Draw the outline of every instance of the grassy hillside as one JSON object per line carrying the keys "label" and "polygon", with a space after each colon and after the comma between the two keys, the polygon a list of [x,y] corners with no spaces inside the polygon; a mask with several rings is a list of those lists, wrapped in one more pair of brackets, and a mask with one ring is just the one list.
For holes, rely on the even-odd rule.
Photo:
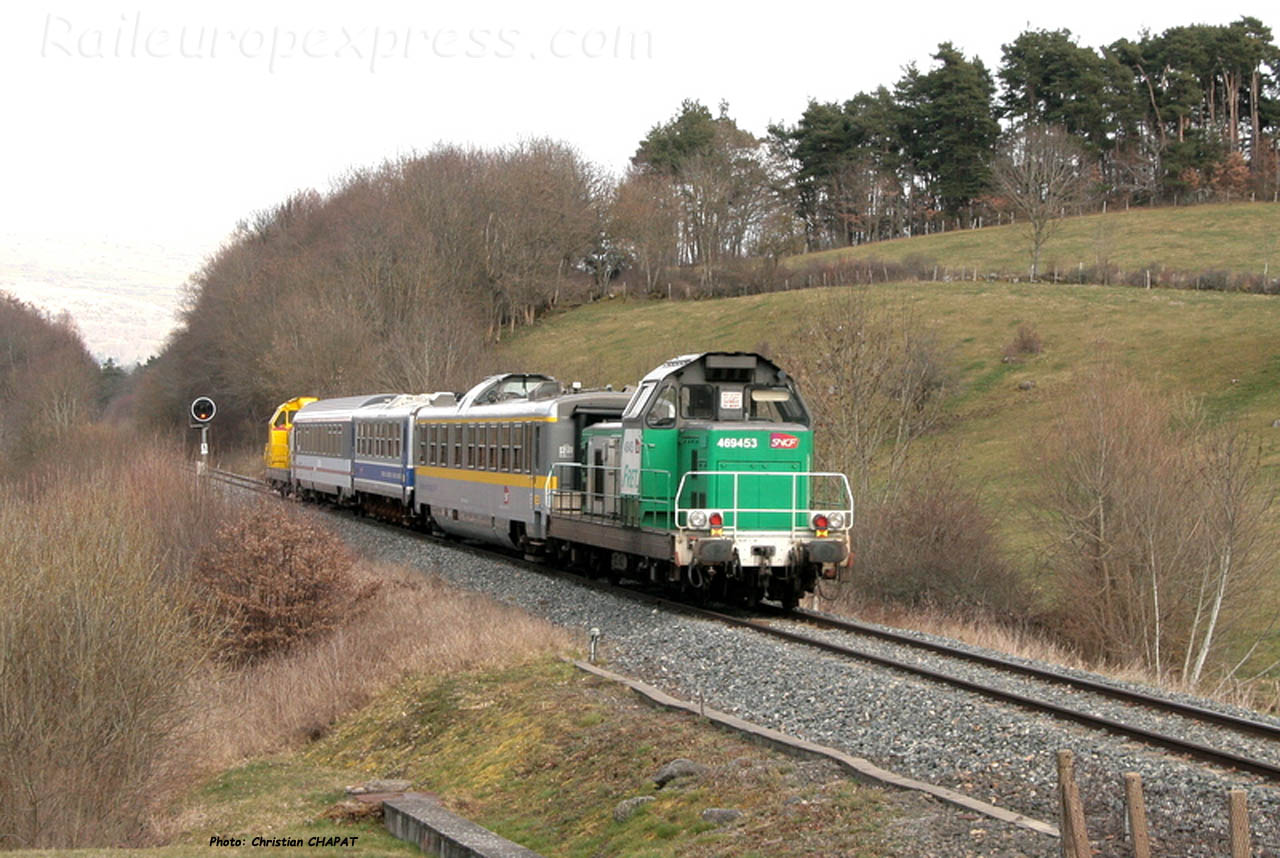
{"label": "grassy hillside", "polygon": [[[951,418],[932,442],[955,457],[968,477],[988,490],[994,503],[1015,508],[1030,483],[1027,440],[1049,425],[1077,373],[1104,351],[1162,392],[1200,398],[1212,419],[1234,421],[1260,435],[1272,474],[1280,470],[1280,430],[1270,424],[1280,418],[1280,299],[1270,296],[1089,286],[967,282],[878,284],[870,289],[874,300],[907,309],[938,332],[957,382],[947,403]],[[830,313],[826,300],[835,290],[814,289],[702,302],[605,301],[574,310],[518,334],[499,349],[505,367],[537,369],[590,385],[634,383],[643,373],[671,355],[710,349],[772,349],[776,356],[805,348],[798,331],[814,313]],[[1002,352],[1022,323],[1032,325],[1044,341],[1044,352],[1020,364],[1002,363]],[[1036,383],[1031,390],[1019,389],[1024,380]]]}
{"label": "grassy hillside", "polygon": [[[1066,219],[1042,251],[1042,270],[1045,276],[1108,263],[1126,273],[1146,268],[1190,272],[1223,270],[1238,274],[1280,274],[1280,204],[1258,203],[1136,209]],[[869,260],[903,262],[913,258],[940,266],[939,277],[948,269],[954,277],[964,268],[970,277],[975,268],[982,273],[1025,274],[1029,265],[1029,242],[1024,224],[1018,224],[893,240],[793,257],[784,264],[793,270],[807,266]]]}

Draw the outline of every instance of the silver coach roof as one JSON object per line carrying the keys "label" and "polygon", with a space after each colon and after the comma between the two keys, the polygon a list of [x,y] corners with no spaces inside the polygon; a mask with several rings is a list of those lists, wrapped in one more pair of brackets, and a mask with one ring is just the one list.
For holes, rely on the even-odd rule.
{"label": "silver coach roof", "polygon": [[343,397],[318,400],[299,409],[294,418],[295,423],[301,420],[329,419],[350,417],[355,410],[368,406],[388,402],[397,398],[397,394],[387,393],[383,394]]}

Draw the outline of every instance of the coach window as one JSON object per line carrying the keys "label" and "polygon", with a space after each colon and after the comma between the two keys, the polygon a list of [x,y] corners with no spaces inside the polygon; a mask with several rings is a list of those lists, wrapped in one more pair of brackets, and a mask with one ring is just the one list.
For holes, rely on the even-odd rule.
{"label": "coach window", "polygon": [[497,424],[489,424],[487,428],[487,440],[488,446],[487,469],[492,470],[497,470],[498,458],[497,450],[498,444],[498,436],[499,432]]}
{"label": "coach window", "polygon": [[518,473],[523,472],[523,463],[522,458],[524,426],[528,424],[523,424],[516,423],[511,428],[511,471]]}

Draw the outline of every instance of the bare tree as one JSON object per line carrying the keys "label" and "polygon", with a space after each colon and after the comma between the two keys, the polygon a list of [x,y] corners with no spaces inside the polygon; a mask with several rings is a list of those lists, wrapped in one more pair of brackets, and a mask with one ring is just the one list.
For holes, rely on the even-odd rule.
{"label": "bare tree", "polygon": [[1030,276],[1033,281],[1038,277],[1042,247],[1056,230],[1067,210],[1087,201],[1094,184],[1093,173],[1080,142],[1061,128],[1029,124],[1014,131],[1000,148],[993,166],[993,177],[998,190],[1008,197],[1015,210],[1025,218],[1030,243]]}
{"label": "bare tree", "polygon": [[679,219],[676,198],[670,180],[665,176],[634,170],[619,185],[612,201],[609,229],[612,235],[627,251],[644,279],[645,289],[650,292],[656,291],[663,271],[677,262]]}
{"label": "bare tree", "polygon": [[1268,570],[1275,545],[1269,524],[1269,511],[1274,495],[1263,489],[1260,477],[1261,453],[1256,443],[1237,431],[1223,431],[1208,440],[1201,448],[1203,537],[1202,566],[1194,601],[1195,607],[1187,636],[1183,675],[1193,687],[1201,681],[1209,655],[1218,646],[1227,623],[1240,617],[1242,608],[1256,607],[1260,576]]}
{"label": "bare tree", "polygon": [[876,304],[864,287],[833,289],[811,315],[813,322],[792,341],[805,343],[803,348],[781,356],[797,377],[814,412],[815,435],[820,446],[817,453],[823,467],[849,474],[858,501],[872,500],[876,491],[900,481],[916,441],[938,422],[947,381],[944,356],[935,335],[906,308],[895,309]]}
{"label": "bare tree", "polygon": [[1246,648],[1266,634],[1260,577],[1267,572],[1269,495],[1261,486],[1258,450],[1240,433],[1208,433],[1196,409],[1154,395],[1127,375],[1105,363],[1079,378],[1077,389],[1035,453],[1040,477],[1039,508],[1052,543],[1062,630],[1092,656],[1119,663],[1141,663],[1159,675],[1178,674],[1190,685],[1201,683],[1209,666],[1231,673],[1211,657],[1229,642]]}

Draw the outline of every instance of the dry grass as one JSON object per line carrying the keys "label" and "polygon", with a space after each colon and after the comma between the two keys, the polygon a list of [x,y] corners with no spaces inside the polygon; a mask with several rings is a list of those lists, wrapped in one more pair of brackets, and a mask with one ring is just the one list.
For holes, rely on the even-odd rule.
{"label": "dry grass", "polygon": [[358,567],[358,578],[381,583],[366,608],[333,633],[300,650],[260,662],[240,671],[211,666],[201,681],[201,710],[199,719],[191,724],[188,753],[207,771],[220,770],[246,758],[297,747],[324,734],[332,724],[408,674],[442,675],[464,670],[505,667],[545,653],[569,651],[572,642],[566,632],[519,610],[398,567]]}
{"label": "dry grass", "polygon": [[[1210,270],[1262,276],[1264,270],[1274,280],[1280,260],[1280,243],[1276,231],[1280,208],[1274,203],[1233,203],[1120,211],[1067,218],[1042,250],[1041,278],[1067,277],[1082,268],[1100,273],[1109,269],[1114,284],[1117,268],[1128,273],[1151,270],[1154,278],[1171,271],[1198,273]],[[1023,223],[1009,225],[890,240],[790,257],[783,262],[784,270],[793,271],[817,264],[883,261],[890,264],[914,260],[919,267],[938,265],[939,278],[968,279],[976,272],[1027,275],[1030,243]]]}
{"label": "dry grass", "polygon": [[145,830],[150,793],[171,786],[162,748],[188,713],[187,683],[203,656],[182,609],[187,597],[170,561],[178,555],[163,524],[179,525],[188,512],[174,508],[188,489],[178,486],[182,470],[166,463],[166,448],[151,446],[141,450],[140,465],[108,464],[77,471],[73,480],[56,468],[19,486],[0,486],[0,797],[0,847],[58,847],[137,840]]}

